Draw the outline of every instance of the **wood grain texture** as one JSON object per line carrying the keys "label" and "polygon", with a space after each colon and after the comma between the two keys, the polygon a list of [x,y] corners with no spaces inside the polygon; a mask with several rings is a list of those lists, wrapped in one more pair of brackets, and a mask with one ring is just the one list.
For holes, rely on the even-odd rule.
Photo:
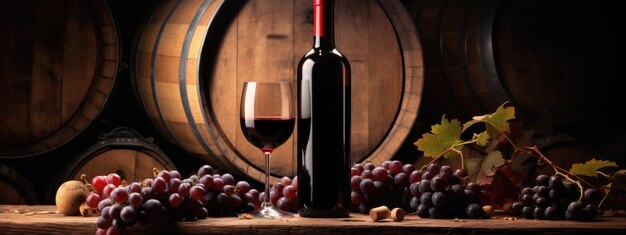
{"label": "wood grain texture", "polygon": [[[389,218],[379,222],[372,222],[368,215],[351,214],[350,218],[340,219],[327,219],[301,218],[265,220],[255,219],[249,220],[232,217],[222,218],[211,218],[190,222],[181,222],[158,225],[136,225],[128,229],[129,233],[134,234],[146,233],[153,234],[295,234],[441,234],[539,234],[624,234],[626,230],[626,217],[601,217],[591,222],[535,220],[503,220],[501,215],[485,220],[465,220],[461,222],[445,219],[421,219],[414,215],[409,215],[401,222],[392,222]],[[96,217],[65,216],[61,214],[57,214],[55,206],[28,206],[0,205],[0,230],[5,234],[93,234],[96,230]]]}
{"label": "wood grain texture", "polygon": [[107,5],[101,0],[80,1],[76,0],[67,1],[7,2],[0,3],[0,8],[7,9],[7,13],[0,16],[0,34],[4,36],[0,40],[0,109],[7,110],[0,113],[0,157],[19,157],[28,156],[49,151],[68,141],[82,131],[99,113],[110,94],[117,71],[118,53],[116,30]]}

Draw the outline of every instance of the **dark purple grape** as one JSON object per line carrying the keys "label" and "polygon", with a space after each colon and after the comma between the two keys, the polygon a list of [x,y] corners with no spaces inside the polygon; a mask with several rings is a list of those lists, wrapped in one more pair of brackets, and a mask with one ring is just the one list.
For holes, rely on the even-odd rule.
{"label": "dark purple grape", "polygon": [[97,227],[101,229],[107,229],[112,226],[112,220],[110,219],[106,219],[101,216],[100,215],[97,219]]}
{"label": "dark purple grape", "polygon": [[[230,196],[234,194],[235,187],[232,185],[225,185],[223,189],[223,192]],[[282,191],[281,189],[281,193],[282,195]]]}
{"label": "dark purple grape", "polygon": [[426,192],[421,194],[420,200],[421,204],[428,206],[432,206],[432,193],[430,192]]}
{"label": "dark purple grape", "polygon": [[474,191],[467,189],[465,189],[464,192],[466,203],[467,204],[475,203],[478,202],[478,197]]}
{"label": "dark purple grape", "polygon": [[129,196],[129,192],[126,188],[122,187],[118,187],[111,192],[110,198],[115,202],[120,203],[125,202],[127,201]]}
{"label": "dark purple grape", "polygon": [[413,183],[421,181],[423,172],[420,170],[416,170],[410,173],[409,178],[410,183]]}
{"label": "dark purple grape", "polygon": [[450,189],[453,194],[454,192],[454,195],[459,196],[463,195],[464,191],[464,190],[463,186],[459,184],[454,184],[456,185],[452,185]]}
{"label": "dark purple grape", "polygon": [[109,198],[101,200],[98,204],[98,208],[100,212],[101,211],[106,207],[111,206],[112,203],[111,199],[107,199]]}
{"label": "dark purple grape", "polygon": [[511,214],[514,216],[521,216],[521,212],[524,206],[521,202],[516,202],[511,205]]}
{"label": "dark purple grape", "polygon": [[250,191],[251,188],[249,183],[245,181],[238,181],[236,185],[237,190],[241,193],[244,194]]}
{"label": "dark purple grape", "polygon": [[433,178],[436,174],[435,174],[427,171],[423,173],[421,177],[421,180],[429,180]]}
{"label": "dark purple grape", "polygon": [[544,208],[548,206],[549,200],[547,198],[543,197],[538,197],[535,201],[535,206],[538,207]]}
{"label": "dark purple grape", "polygon": [[441,166],[439,173],[445,172],[446,173],[451,176],[453,175],[453,170],[451,166],[447,165],[442,165],[444,166]]}
{"label": "dark purple grape", "polygon": [[526,194],[530,195],[534,194],[533,189],[530,187],[526,187],[521,190],[521,195],[525,195]]}
{"label": "dark purple grape", "polygon": [[434,193],[433,192],[431,199],[432,199],[432,203],[433,205],[438,207],[442,207],[445,205],[446,201],[446,195],[442,192],[438,191]]}
{"label": "dark purple grape", "polygon": [[414,165],[412,164],[405,164],[402,168],[404,173],[408,175],[410,175],[416,170]]}
{"label": "dark purple grape", "polygon": [[559,201],[561,198],[561,194],[559,190],[555,189],[550,189],[548,194],[550,199],[553,201]]}
{"label": "dark purple grape", "polygon": [[289,211],[290,209],[290,203],[288,199],[284,197],[281,197],[277,202],[277,203],[276,207],[280,210],[285,211]]}
{"label": "dark purple grape", "polygon": [[545,218],[545,212],[543,208],[541,207],[536,207],[533,211],[533,217],[536,219],[541,220]]}
{"label": "dark purple grape", "polygon": [[417,211],[417,209],[420,203],[420,201],[419,197],[415,196],[411,198],[410,203],[410,207],[412,210],[413,211]]}
{"label": "dark purple grape", "polygon": [[412,183],[409,187],[409,191],[413,196],[417,196],[417,197],[421,196],[421,191],[420,193],[419,188],[420,182],[415,182],[417,183]]}
{"label": "dark purple grape", "polygon": [[475,193],[479,193],[481,189],[481,186],[479,184],[472,182],[467,184],[466,189],[474,191]]}
{"label": "dark purple grape", "polygon": [[121,210],[120,214],[120,218],[125,222],[131,223],[135,222],[136,217],[136,213],[134,207],[130,206],[126,206]]}
{"label": "dark purple grape", "polygon": [[195,200],[203,200],[205,192],[206,192],[204,188],[199,186],[200,185],[194,185],[196,186],[192,186],[189,192],[190,198],[194,199]]}
{"label": "dark purple grape", "polygon": [[367,163],[364,165],[364,169],[367,170],[368,170],[372,171],[375,167],[372,163]]}
{"label": "dark purple grape", "polygon": [[423,193],[430,192],[432,191],[430,186],[431,182],[430,180],[426,179],[422,179],[419,184],[418,187],[419,191],[423,194]]}
{"label": "dark purple grape", "polygon": [[456,169],[454,172],[454,176],[455,176],[459,179],[465,179],[467,176],[467,174],[465,170],[463,169]]}
{"label": "dark purple grape", "polygon": [[558,219],[558,212],[557,208],[553,206],[550,206],[546,208],[544,212],[545,219],[553,220]]}
{"label": "dark purple grape", "polygon": [[395,184],[398,186],[403,187],[409,186],[409,184],[410,184],[408,175],[403,172],[397,173],[394,177]]}
{"label": "dark purple grape", "polygon": [[[169,181],[165,181],[165,179],[161,177],[158,177],[154,179],[152,183],[152,190],[157,193],[162,193],[166,191],[167,189],[167,182]],[[169,177],[169,174],[168,175]]]}
{"label": "dark purple grape", "polygon": [[444,218],[445,216],[445,211],[437,207],[432,206],[432,207],[428,208],[430,209],[428,210],[431,218]]}
{"label": "dark purple grape", "polygon": [[360,185],[360,189],[362,193],[367,194],[372,194],[370,193],[374,192],[375,188],[374,182],[370,179],[365,179],[361,181]]}
{"label": "dark purple grape", "polygon": [[539,188],[538,184],[537,186],[536,184],[533,188],[533,192],[536,193],[538,192]]}
{"label": "dark purple grape", "polygon": [[533,212],[534,214],[534,207],[529,206],[525,206],[522,208],[521,215],[521,216],[527,219],[533,219],[534,217]]}
{"label": "dark purple grape", "polygon": [[431,181],[430,179],[430,188],[434,191],[444,191],[445,189],[445,181],[441,178],[439,176],[435,176]]}
{"label": "dark purple grape", "polygon": [[482,215],[483,211],[481,207],[477,204],[475,203],[471,203],[473,204],[468,205],[466,209],[466,213],[468,217],[473,219],[480,218]]}
{"label": "dark purple grape", "polygon": [[201,176],[207,175],[212,176],[213,174],[213,168],[211,166],[207,165],[204,165],[200,167],[197,174],[198,177],[203,177]]}
{"label": "dark purple grape", "polygon": [[577,220],[579,218],[577,214],[573,213],[568,210],[568,211],[565,212],[565,216],[566,220]]}
{"label": "dark purple grape", "polygon": [[438,163],[433,163],[429,165],[428,166],[427,168],[428,172],[429,172],[435,175],[438,174],[441,167]]}
{"label": "dark purple grape", "polygon": [[169,205],[173,208],[178,208],[182,203],[184,199],[181,195],[177,193],[174,193],[169,196]]}
{"label": "dark purple grape", "polygon": [[373,180],[383,181],[388,177],[388,173],[386,169],[382,167],[376,167],[372,172],[373,176]]}
{"label": "dark purple grape", "polygon": [[362,164],[358,163],[352,166],[354,167],[352,168],[356,168],[359,172],[363,172],[365,170]]}
{"label": "dark purple grape", "polygon": [[563,188],[563,183],[562,179],[557,176],[551,176],[549,179],[549,183],[548,185],[550,188],[559,190]]}
{"label": "dark purple grape", "polygon": [[579,214],[582,209],[582,207],[581,203],[576,201],[577,202],[572,202],[568,205],[567,210],[575,214]]}
{"label": "dark purple grape", "polygon": [[550,177],[542,174],[542,175],[537,176],[535,180],[535,185],[540,186],[549,186]]}
{"label": "dark purple grape", "polygon": [[149,215],[156,213],[159,209],[160,210],[162,206],[161,202],[155,199],[148,199],[144,204],[144,209],[148,215]]}
{"label": "dark purple grape", "polygon": [[374,193],[379,194],[384,194],[387,188],[388,188],[386,183],[382,181],[374,181],[374,186],[375,188]]}
{"label": "dark purple grape", "polygon": [[429,208],[429,206],[422,204],[420,204],[417,208],[417,215],[422,218],[426,218],[430,217]]}
{"label": "dark purple grape", "polygon": [[225,185],[224,181],[220,178],[222,177],[213,177],[213,184],[212,188],[217,191],[220,192],[222,192]]}
{"label": "dark purple grape", "polygon": [[403,166],[401,162],[396,160],[393,160],[389,167],[389,172],[390,170],[391,174],[396,175],[402,172],[403,172]]}
{"label": "dark purple grape", "polygon": [[599,191],[593,188],[590,188],[586,190],[585,189],[583,197],[586,203],[597,204],[600,202],[602,196]]}
{"label": "dark purple grape", "polygon": [[221,178],[225,185],[234,185],[235,181],[233,176],[231,175],[232,174],[226,173],[222,175]]}
{"label": "dark purple grape", "polygon": [[363,203],[359,204],[359,212],[363,214],[364,214],[368,213],[371,208],[371,207],[365,204],[366,203]]}
{"label": "dark purple grape", "polygon": [[112,219],[109,214],[110,206],[105,207],[102,211],[101,209],[100,216],[108,220]]}
{"label": "dark purple grape", "polygon": [[390,166],[392,162],[389,160],[384,161],[381,165],[381,168],[382,166],[385,170],[389,170]]}
{"label": "dark purple grape", "polygon": [[120,219],[120,215],[121,211],[123,208],[120,204],[115,204],[111,206],[109,210],[109,216],[113,219]]}
{"label": "dark purple grape", "polygon": [[171,176],[168,171],[164,170],[160,170],[157,176],[158,177],[164,178],[165,182],[170,182],[171,178]]}
{"label": "dark purple grape", "polygon": [[[236,207],[239,207],[242,203],[242,198],[237,195],[232,195],[231,198],[231,204]],[[281,197],[284,198],[286,197]]]}
{"label": "dark purple grape", "polygon": [[549,188],[546,186],[539,186],[537,193],[539,196],[544,197],[549,197]]}

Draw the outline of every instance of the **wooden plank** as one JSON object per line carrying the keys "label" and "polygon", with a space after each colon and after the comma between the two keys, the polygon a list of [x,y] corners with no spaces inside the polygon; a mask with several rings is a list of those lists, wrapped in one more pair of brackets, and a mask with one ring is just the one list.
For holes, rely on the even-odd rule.
{"label": "wooden plank", "polygon": [[[602,217],[590,222],[568,221],[533,220],[520,219],[516,220],[504,220],[502,216],[497,216],[491,219],[476,220],[468,219],[458,222],[451,219],[421,219],[414,215],[408,215],[403,222],[392,222],[389,218],[379,222],[372,222],[368,215],[356,214],[351,214],[350,218],[332,219],[301,218],[297,215],[291,219],[281,219],[265,220],[257,219],[247,220],[234,217],[212,218],[190,222],[179,222],[160,225],[136,225],[128,229],[129,234],[205,234],[209,232],[213,234],[362,234],[439,234],[443,233],[464,234],[502,234],[506,233],[519,234],[626,234],[626,217]],[[5,234],[34,234],[49,233],[93,234],[96,230],[96,217],[65,216],[55,213],[56,207],[46,205],[28,206],[0,205],[0,230]]]}

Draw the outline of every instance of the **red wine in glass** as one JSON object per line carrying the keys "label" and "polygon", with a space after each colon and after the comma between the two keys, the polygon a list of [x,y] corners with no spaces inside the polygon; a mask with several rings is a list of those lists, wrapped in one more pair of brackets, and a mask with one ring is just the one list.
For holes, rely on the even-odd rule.
{"label": "red wine in glass", "polygon": [[295,110],[293,106],[294,99],[292,91],[292,86],[291,82],[246,82],[243,87],[243,91],[241,99],[240,119],[240,123],[243,134],[250,143],[260,149],[264,155],[265,159],[265,198],[260,209],[249,214],[257,218],[288,218],[293,217],[293,214],[279,210],[271,203],[269,189],[270,161],[272,151],[287,141],[292,134],[295,123]]}
{"label": "red wine in glass", "polygon": [[284,143],[291,136],[295,123],[295,118],[287,116],[256,116],[252,119],[248,119],[242,118],[240,123],[243,132],[248,141],[264,152],[272,152],[277,147]]}

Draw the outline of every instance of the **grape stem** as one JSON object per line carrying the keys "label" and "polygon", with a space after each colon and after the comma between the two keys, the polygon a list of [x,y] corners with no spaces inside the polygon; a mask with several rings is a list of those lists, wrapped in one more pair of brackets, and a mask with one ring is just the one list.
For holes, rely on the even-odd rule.
{"label": "grape stem", "polygon": [[95,190],[91,184],[87,181],[87,175],[85,174],[81,174],[80,178],[88,188],[91,192],[95,192]]}

